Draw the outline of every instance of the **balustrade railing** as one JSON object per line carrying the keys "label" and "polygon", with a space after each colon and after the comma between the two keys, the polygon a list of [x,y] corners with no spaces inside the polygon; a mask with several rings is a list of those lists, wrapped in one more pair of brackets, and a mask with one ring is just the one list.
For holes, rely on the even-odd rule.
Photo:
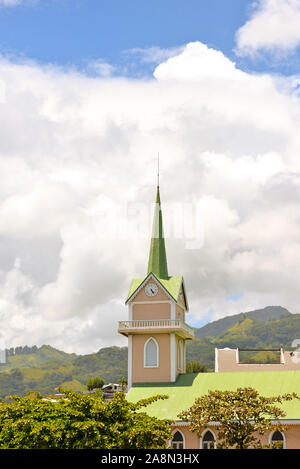
{"label": "balustrade railing", "polygon": [[122,321],[119,322],[119,330],[125,329],[147,329],[152,328],[150,329],[156,328],[163,329],[163,328],[170,329],[168,328],[182,329],[186,330],[189,334],[194,335],[194,329],[181,320],[179,319],[172,320],[166,319],[160,319],[158,320],[144,320]]}

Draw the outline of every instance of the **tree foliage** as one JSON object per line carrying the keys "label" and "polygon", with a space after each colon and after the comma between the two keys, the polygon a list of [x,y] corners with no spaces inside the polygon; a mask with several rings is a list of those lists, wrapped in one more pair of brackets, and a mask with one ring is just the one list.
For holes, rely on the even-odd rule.
{"label": "tree foliage", "polygon": [[122,377],[122,378],[118,380],[118,383],[121,387],[122,391],[125,391],[126,390],[128,386],[128,382],[126,378],[124,377]]}
{"label": "tree foliage", "polygon": [[193,362],[188,362],[186,365],[186,373],[200,373],[198,372],[204,373],[208,371],[206,366],[200,362],[198,361],[191,361]]}
{"label": "tree foliage", "polygon": [[98,448],[111,449],[138,449],[165,448],[167,439],[171,439],[169,427],[170,422],[151,417],[140,409],[159,399],[165,399],[167,396],[157,396],[134,403],[127,402],[124,392],[117,392],[110,401],[103,401],[100,391],[93,395],[82,395],[68,391],[60,390],[65,395],[55,401],[45,400],[37,393],[32,393],[25,397],[11,396],[11,402],[0,402],[0,449],[94,449]]}
{"label": "tree foliage", "polygon": [[96,389],[101,389],[105,383],[104,380],[99,377],[94,377],[96,378],[89,378],[88,382],[87,380],[87,385],[86,385],[89,391]]}
{"label": "tree foliage", "polygon": [[209,391],[207,395],[204,395],[196,399],[194,404],[186,411],[182,412],[179,416],[182,420],[191,422],[190,426],[190,430],[197,433],[200,436],[204,429],[208,427],[210,423],[215,422],[218,435],[217,447],[222,448],[244,449],[257,448],[263,448],[259,437],[268,432],[277,430],[282,431],[286,430],[285,426],[281,424],[278,420],[284,418],[286,414],[277,404],[294,399],[300,399],[296,393],[282,395],[274,397],[262,397],[255,389],[249,387],[247,388],[240,388],[235,391]]}

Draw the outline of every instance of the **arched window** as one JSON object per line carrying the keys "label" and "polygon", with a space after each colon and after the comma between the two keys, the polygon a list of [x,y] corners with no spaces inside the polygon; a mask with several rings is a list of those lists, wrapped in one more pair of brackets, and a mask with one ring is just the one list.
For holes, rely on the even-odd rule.
{"label": "arched window", "polygon": [[151,338],[145,343],[144,352],[144,367],[158,367],[158,355],[159,357],[158,349],[158,345],[157,341],[153,338]]}
{"label": "arched window", "polygon": [[184,439],[182,434],[180,431],[176,431],[173,436],[173,438],[171,442],[171,447],[175,449],[184,449]]}
{"label": "arched window", "polygon": [[275,431],[272,435],[271,439],[271,443],[274,448],[279,449],[283,449],[285,446],[285,442],[284,435],[279,431]]}
{"label": "arched window", "polygon": [[204,449],[215,449],[216,447],[216,439],[213,433],[209,430],[207,430],[202,437],[201,442],[201,448]]}

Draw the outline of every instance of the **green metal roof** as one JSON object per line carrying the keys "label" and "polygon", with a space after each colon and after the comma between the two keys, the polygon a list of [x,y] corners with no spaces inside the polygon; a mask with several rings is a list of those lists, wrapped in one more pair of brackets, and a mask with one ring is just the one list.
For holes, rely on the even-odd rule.
{"label": "green metal roof", "polygon": [[[147,413],[151,416],[163,419],[180,420],[177,416],[181,411],[186,410],[193,404],[196,398],[207,393],[210,390],[235,390],[240,387],[254,387],[261,395],[268,396],[273,396],[282,394],[295,392],[300,393],[300,371],[280,371],[276,372],[268,371],[266,372],[239,372],[186,374],[180,375],[175,383],[153,383],[135,384],[128,393],[128,400],[133,402],[142,399],[160,394],[169,395],[168,399],[155,402],[147,407]],[[300,401],[296,399],[285,403],[281,406],[287,414],[285,419],[300,419]]]}
{"label": "green metal roof", "polygon": [[126,304],[139,287],[147,280],[151,273],[156,279],[164,288],[171,296],[177,302],[180,289],[182,284],[183,276],[173,276],[166,279],[159,278],[152,272],[144,278],[136,278],[132,280],[126,302]]}
{"label": "green metal roof", "polygon": [[169,279],[168,272],[167,261],[163,228],[162,216],[161,205],[160,199],[159,186],[157,188],[157,192],[153,223],[152,236],[148,264],[148,273],[153,272],[158,278],[163,279]]}

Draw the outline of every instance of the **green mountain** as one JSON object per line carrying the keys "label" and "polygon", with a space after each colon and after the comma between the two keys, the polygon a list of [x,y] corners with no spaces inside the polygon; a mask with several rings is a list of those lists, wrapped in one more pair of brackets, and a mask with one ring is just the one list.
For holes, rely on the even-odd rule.
{"label": "green mountain", "polygon": [[249,312],[228,316],[224,318],[214,321],[200,328],[195,329],[195,333],[196,337],[215,337],[217,336],[229,328],[237,322],[244,318],[259,319],[265,322],[276,319],[280,319],[284,317],[290,316],[291,314],[288,310],[280,306],[267,306],[267,307]]}
{"label": "green mountain", "polygon": [[0,371],[6,371],[12,369],[29,367],[30,368],[35,368],[45,364],[50,367],[52,362],[56,365],[58,362],[62,362],[74,359],[78,356],[75,353],[69,354],[65,352],[57,350],[49,345],[44,345],[39,348],[36,347],[36,351],[29,353],[17,353],[13,355],[8,355],[6,364],[0,364]]}
{"label": "green mountain", "polygon": [[[97,353],[79,356],[75,354],[69,354],[45,345],[39,348],[34,347],[28,351],[20,353],[17,348],[15,353],[8,357],[8,363],[0,366],[0,397],[4,398],[11,394],[24,395],[31,390],[38,391],[44,395],[51,394],[60,386],[77,391],[84,391],[87,380],[91,377],[100,376],[106,383],[116,382],[123,377],[127,377],[127,347],[109,347],[100,349]],[[300,314],[290,314],[286,309],[279,307],[268,307],[263,309],[224,318],[196,330],[196,339],[187,343],[187,361],[200,361],[212,372],[214,368],[214,349],[227,347],[234,348],[277,348],[282,346],[285,350],[290,350],[292,341],[300,337]],[[259,354],[247,353],[241,358],[247,362],[271,362],[278,359],[276,354],[263,352]]]}
{"label": "green mountain", "polygon": [[105,383],[112,382],[116,382],[123,377],[127,376],[127,348],[113,347],[100,349],[97,353],[93,354],[78,356],[75,354],[69,354],[44,345],[34,353],[30,354],[21,354],[8,357],[8,363],[0,366],[0,397],[4,398],[8,395],[12,394],[23,395],[30,391],[37,391],[44,395],[54,393],[55,389],[61,386],[76,391],[82,391],[87,390],[85,386],[88,378],[98,376],[104,379]]}
{"label": "green mountain", "polygon": [[[210,369],[214,370],[214,349],[227,347],[232,348],[278,348],[282,347],[286,350],[292,350],[291,344],[294,339],[300,338],[300,314],[289,314],[279,319],[262,320],[258,318],[240,314],[236,316],[237,321],[218,335],[211,337],[199,337],[187,345],[187,360],[190,361],[198,360],[204,364]],[[258,359],[261,363],[278,361],[278,356],[275,354],[270,354],[263,352],[258,356],[254,353],[246,353],[240,356],[241,362],[256,362]]]}

